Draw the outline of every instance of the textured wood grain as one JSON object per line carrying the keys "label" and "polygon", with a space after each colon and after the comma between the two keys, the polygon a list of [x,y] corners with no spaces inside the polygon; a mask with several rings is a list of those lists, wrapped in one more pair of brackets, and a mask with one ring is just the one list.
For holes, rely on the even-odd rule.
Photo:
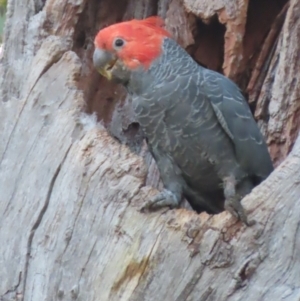
{"label": "textured wood grain", "polygon": [[[158,192],[147,184],[151,183],[146,166],[152,162],[145,152],[139,156],[110,136],[95,117],[81,113],[90,99],[83,90],[89,70],[88,55],[91,51],[84,43],[79,51],[77,24],[88,6],[86,1],[49,1],[23,3],[19,0],[11,0],[4,51],[1,65],[0,140],[0,301],[23,300],[147,301],[160,300],[190,301],[207,300],[300,300],[300,263],[297,251],[300,247],[299,221],[300,211],[300,136],[287,158],[264,183],[242,201],[250,218],[258,223],[248,229],[226,212],[213,216],[203,213],[199,215],[189,210],[181,209],[142,214],[138,210],[145,200]],[[289,27],[294,8],[291,4],[282,36],[286,51],[290,51],[288,37],[297,39],[297,34]],[[161,1],[158,9],[167,15],[166,2]],[[101,13],[105,16],[105,6],[102,2]],[[289,86],[292,93],[297,93],[296,87]],[[289,64],[288,54],[281,54]],[[158,175],[151,179],[158,185]],[[285,70],[284,60],[278,65]],[[282,89],[272,95],[281,95]],[[20,28],[14,24],[18,19]],[[18,30],[18,35],[11,34]]]}
{"label": "textured wood grain", "polygon": [[207,0],[200,0],[196,1],[192,0],[182,0],[187,11],[191,12],[203,20],[207,22],[214,16],[217,14],[220,22],[226,25],[226,30],[225,35],[223,71],[225,75],[233,79],[235,79],[241,68],[243,59],[243,41],[247,17],[248,0],[217,0],[213,1]]}
{"label": "textured wood grain", "polygon": [[[266,137],[268,137],[268,142],[271,154],[277,164],[283,161],[292,148],[300,130],[300,79],[298,75],[298,71],[300,67],[299,55],[300,51],[300,39],[299,35],[300,29],[300,21],[299,16],[300,4],[298,0],[290,1],[290,6],[286,14],[286,18],[278,38],[278,42],[272,50],[264,66],[267,71],[262,74],[260,79],[250,95],[250,99],[257,102],[256,117],[261,121],[261,125]],[[259,85],[262,81],[262,86]]]}

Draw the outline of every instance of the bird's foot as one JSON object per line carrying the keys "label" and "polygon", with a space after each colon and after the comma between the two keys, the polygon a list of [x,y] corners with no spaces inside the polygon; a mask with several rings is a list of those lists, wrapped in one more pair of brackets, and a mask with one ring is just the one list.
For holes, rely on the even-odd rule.
{"label": "bird's foot", "polygon": [[178,198],[175,193],[171,192],[170,190],[164,189],[164,190],[152,198],[144,204],[140,210],[141,212],[145,212],[146,210],[151,211],[159,209],[164,207],[168,207],[173,208],[178,207],[180,200],[178,200]]}
{"label": "bird's foot", "polygon": [[225,200],[225,205],[224,203],[225,210],[229,211],[231,214],[248,226],[251,226],[255,224],[255,222],[254,220],[248,221],[247,217],[241,203],[240,202],[240,198],[236,197],[232,197]]}
{"label": "bird's foot", "polygon": [[224,185],[225,205],[224,203],[225,210],[229,211],[231,214],[240,220],[245,224],[248,226],[252,226],[255,222],[256,221],[248,221],[248,220],[241,203],[242,196],[239,196],[236,192],[235,185],[236,187],[236,180],[233,176],[229,176],[229,177],[224,178]]}

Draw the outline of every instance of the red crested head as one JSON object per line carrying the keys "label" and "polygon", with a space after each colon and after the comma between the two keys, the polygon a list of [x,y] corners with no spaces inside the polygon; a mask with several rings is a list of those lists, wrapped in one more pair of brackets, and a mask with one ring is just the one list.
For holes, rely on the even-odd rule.
{"label": "red crested head", "polygon": [[[148,69],[152,62],[161,54],[162,48],[162,42],[165,37],[171,37],[170,33],[163,28],[164,24],[163,20],[157,16],[153,16],[143,20],[134,20],[118,23],[107,27],[99,31],[95,39],[95,46],[94,63],[99,72],[106,76],[100,70],[104,63],[108,64],[111,69],[117,60],[120,60],[124,66],[130,69],[134,69],[138,67],[142,67]],[[106,52],[106,57],[104,61],[103,53]],[[97,50],[100,58],[96,57],[96,52]],[[112,62],[108,62],[106,61],[112,58]],[[101,58],[99,52],[99,51],[101,51]]]}

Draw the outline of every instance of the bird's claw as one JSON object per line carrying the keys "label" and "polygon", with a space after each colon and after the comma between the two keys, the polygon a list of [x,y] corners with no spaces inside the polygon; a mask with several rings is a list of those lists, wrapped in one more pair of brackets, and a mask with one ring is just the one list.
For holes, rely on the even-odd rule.
{"label": "bird's claw", "polygon": [[244,209],[241,204],[239,198],[235,197],[231,197],[233,198],[226,199],[224,204],[225,210],[229,211],[230,213],[238,219],[242,221],[245,225],[250,226],[254,225],[255,223],[255,221],[254,220],[248,221],[248,219],[245,213]]}
{"label": "bird's claw", "polygon": [[164,189],[164,190],[146,202],[140,209],[141,212],[157,210],[158,209],[165,207],[176,208],[179,204],[179,202],[175,194],[168,190]]}

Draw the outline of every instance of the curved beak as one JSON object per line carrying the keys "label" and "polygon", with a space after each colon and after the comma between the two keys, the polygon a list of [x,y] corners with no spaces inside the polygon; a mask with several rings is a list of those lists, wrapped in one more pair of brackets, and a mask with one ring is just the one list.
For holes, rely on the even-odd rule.
{"label": "curved beak", "polygon": [[111,71],[117,59],[116,58],[113,54],[105,50],[96,48],[93,55],[93,63],[98,72],[109,80],[113,79],[112,78],[112,75]]}

